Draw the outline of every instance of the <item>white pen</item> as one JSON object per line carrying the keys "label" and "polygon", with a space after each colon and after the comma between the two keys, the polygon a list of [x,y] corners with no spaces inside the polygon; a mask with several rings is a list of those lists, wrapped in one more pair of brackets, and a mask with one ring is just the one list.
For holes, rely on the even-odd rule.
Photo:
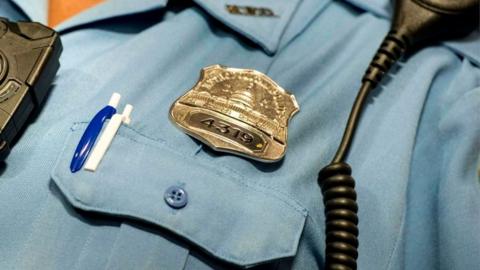
{"label": "white pen", "polygon": [[113,140],[113,139],[116,134],[122,123],[129,124],[131,120],[130,115],[133,109],[133,106],[127,103],[122,114],[116,114],[112,116],[105,129],[102,133],[99,139],[87,161],[83,169],[90,171],[95,172],[100,163]]}

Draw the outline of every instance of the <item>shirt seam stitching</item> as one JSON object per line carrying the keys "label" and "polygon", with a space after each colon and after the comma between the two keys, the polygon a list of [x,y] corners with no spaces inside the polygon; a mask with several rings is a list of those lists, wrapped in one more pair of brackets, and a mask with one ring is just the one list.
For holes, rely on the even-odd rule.
{"label": "shirt seam stitching", "polygon": [[[253,184],[246,182],[244,178],[238,171],[234,169],[227,165],[222,166],[236,176],[233,181],[245,187],[261,192],[262,191],[258,189],[265,189],[273,192],[269,193],[275,198],[281,201],[303,215],[306,216],[308,212],[307,208],[304,206],[294,198],[284,192],[280,191],[273,187],[257,183]],[[127,129],[145,138],[154,142],[160,143],[167,147],[171,151],[178,154],[187,159],[193,160],[190,156],[186,155],[182,152],[176,150],[171,146],[163,139],[156,139],[146,135],[133,128],[128,126],[123,126]],[[125,138],[137,143],[147,146],[160,147],[160,145],[150,144],[137,140],[127,134],[119,133],[116,135]],[[77,130],[78,125],[82,125],[88,122],[75,122],[73,127],[71,128],[72,132]],[[213,173],[219,176],[224,176],[225,172],[217,169]],[[196,163],[202,166],[208,166],[200,162],[196,161]],[[210,169],[214,167],[209,166]]]}

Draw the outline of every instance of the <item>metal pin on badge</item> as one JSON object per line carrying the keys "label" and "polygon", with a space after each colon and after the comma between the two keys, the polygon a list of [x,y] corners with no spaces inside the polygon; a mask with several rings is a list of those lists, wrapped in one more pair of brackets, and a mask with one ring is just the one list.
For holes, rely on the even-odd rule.
{"label": "metal pin on badge", "polygon": [[199,80],[193,88],[174,102],[170,109],[170,119],[187,134],[203,142],[215,150],[232,153],[265,162],[272,162],[280,160],[285,154],[287,146],[287,130],[288,122],[293,115],[300,110],[294,96],[286,91],[265,74],[251,69],[241,69],[224,67],[219,65],[214,65],[202,69]]}

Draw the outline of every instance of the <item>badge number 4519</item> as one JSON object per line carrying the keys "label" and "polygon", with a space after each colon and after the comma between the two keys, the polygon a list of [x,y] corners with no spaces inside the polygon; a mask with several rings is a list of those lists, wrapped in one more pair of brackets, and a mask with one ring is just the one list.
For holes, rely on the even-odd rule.
{"label": "badge number 4519", "polygon": [[189,120],[190,124],[196,127],[219,135],[227,139],[232,140],[253,151],[260,151],[264,149],[265,143],[262,137],[243,128],[235,124],[226,122],[221,120],[216,117],[202,113],[196,113],[191,116]]}

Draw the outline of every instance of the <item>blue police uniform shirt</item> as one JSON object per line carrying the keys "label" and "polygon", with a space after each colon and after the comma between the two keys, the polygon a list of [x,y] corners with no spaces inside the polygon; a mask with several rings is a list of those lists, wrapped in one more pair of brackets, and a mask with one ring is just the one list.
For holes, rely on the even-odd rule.
{"label": "blue police uniform shirt", "polygon": [[[45,106],[21,137],[0,171],[0,269],[230,269],[250,267],[254,269],[324,269],[324,222],[322,196],[317,183],[317,173],[334,154],[363,73],[389,27],[390,1],[268,0],[207,0],[185,1],[147,0],[108,0],[58,25],[64,47],[60,69]],[[408,56],[370,98],[348,159],[357,182],[360,224],[359,269],[476,269],[480,263],[480,195],[478,170],[480,147],[480,34],[476,32],[465,39],[431,45]],[[228,154],[217,153],[179,131],[168,119],[169,106],[197,81],[201,68],[213,64],[255,69],[265,73],[296,96],[301,110],[290,122],[287,155],[279,163],[265,164]],[[121,127],[99,168],[95,173],[83,171],[71,174],[69,166],[75,147],[90,118],[106,104],[113,91],[122,93],[122,106],[127,102],[135,105],[131,125]],[[2,0],[0,4],[0,15],[10,19],[46,22],[47,0]],[[171,208],[164,199],[164,192],[173,186],[182,187],[188,194],[188,203],[181,209]],[[275,12],[275,17],[229,14],[225,5],[263,7]]]}

